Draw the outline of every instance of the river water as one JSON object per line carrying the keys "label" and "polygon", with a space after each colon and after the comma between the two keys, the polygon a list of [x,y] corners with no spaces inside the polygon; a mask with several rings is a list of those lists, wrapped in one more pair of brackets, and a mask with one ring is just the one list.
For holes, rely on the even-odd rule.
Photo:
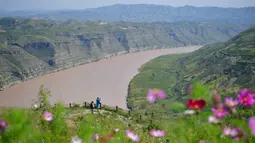
{"label": "river water", "polygon": [[38,94],[39,89],[41,85],[50,90],[52,95],[51,99],[53,103],[54,102],[60,102],[66,105],[70,103],[75,103],[82,104],[86,101],[95,101],[96,97],[101,97],[102,103],[111,106],[118,106],[124,109],[127,109],[126,104],[127,89],[130,81],[138,72],[138,69],[141,65],[154,58],[161,55],[176,53],[182,53],[191,52],[200,48],[200,46],[191,46],[189,47],[184,47],[168,49],[164,49],[147,51],[135,53],[132,53],[98,61],[99,62],[91,63],[87,64],[42,76],[20,83],[4,90],[5,91],[0,91],[0,107],[31,107]]}

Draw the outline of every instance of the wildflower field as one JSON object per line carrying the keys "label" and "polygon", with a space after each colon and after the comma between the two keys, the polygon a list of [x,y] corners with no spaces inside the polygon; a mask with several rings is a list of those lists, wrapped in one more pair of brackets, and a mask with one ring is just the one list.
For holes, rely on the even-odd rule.
{"label": "wildflower field", "polygon": [[[83,111],[89,109],[75,108],[67,108],[59,104],[53,107],[49,105],[48,100],[49,93],[45,89],[41,89],[40,94],[40,99],[41,107],[30,109],[1,109],[0,119],[0,141],[3,143],[35,143],[39,142],[50,143],[86,143],[101,142],[124,143],[133,142],[156,143],[164,142],[177,143],[181,142],[186,143],[217,143],[238,142],[255,143],[255,118],[254,113],[255,95],[251,90],[243,89],[236,95],[222,98],[219,92],[214,91],[209,101],[200,96],[203,88],[202,83],[193,88],[190,89],[189,99],[183,103],[186,107],[185,111],[180,113],[176,118],[159,119],[159,116],[147,118],[146,120],[152,120],[148,125],[146,121],[136,121],[132,114],[123,119],[117,118],[119,113],[113,111],[106,114],[93,114],[89,113],[78,116],[67,116],[75,110]],[[144,95],[147,99],[148,104],[155,104],[156,101],[164,101],[167,97],[165,92],[159,89],[150,89],[147,95]]]}

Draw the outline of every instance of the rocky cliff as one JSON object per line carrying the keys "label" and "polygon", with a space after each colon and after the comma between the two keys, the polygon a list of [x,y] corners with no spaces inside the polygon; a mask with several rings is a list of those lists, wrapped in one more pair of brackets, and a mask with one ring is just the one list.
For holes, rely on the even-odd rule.
{"label": "rocky cliff", "polygon": [[80,22],[73,20],[69,20],[64,22],[24,19],[2,18],[0,22],[0,88],[2,89],[7,86],[44,74],[83,64],[90,62],[96,61],[103,58],[108,58],[120,54],[158,48],[166,48],[190,45],[199,45],[225,41],[239,32],[244,30],[245,26],[221,23],[191,22],[161,23],[144,24],[124,23],[120,22],[116,23],[94,22]]}

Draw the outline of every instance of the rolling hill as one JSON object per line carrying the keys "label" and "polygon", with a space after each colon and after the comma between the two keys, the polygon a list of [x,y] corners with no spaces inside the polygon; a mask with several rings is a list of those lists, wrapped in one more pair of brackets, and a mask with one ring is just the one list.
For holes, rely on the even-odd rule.
{"label": "rolling hill", "polygon": [[[129,106],[134,110],[143,111],[152,109],[155,110],[165,109],[173,111],[178,102],[183,102],[187,97],[187,89],[195,82],[199,81],[209,86],[209,87],[218,89],[223,96],[236,94],[239,90],[239,88],[255,88],[255,26],[241,33],[224,43],[208,45],[202,48],[189,54],[171,55],[162,56],[148,62],[140,68],[140,73],[134,77],[130,83],[128,101]],[[148,106],[145,96],[150,88],[159,88],[165,90],[169,96],[168,99],[152,106]]]}

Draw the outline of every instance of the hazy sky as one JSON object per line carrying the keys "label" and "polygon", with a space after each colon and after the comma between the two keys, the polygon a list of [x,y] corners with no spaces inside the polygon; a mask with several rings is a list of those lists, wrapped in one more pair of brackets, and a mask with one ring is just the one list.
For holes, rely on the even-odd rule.
{"label": "hazy sky", "polygon": [[181,6],[185,5],[200,6],[210,6],[231,7],[238,7],[255,6],[255,0],[0,0],[0,9],[11,10],[15,10],[36,9],[81,9],[97,7],[108,5],[117,4],[149,4],[157,4],[164,5]]}

